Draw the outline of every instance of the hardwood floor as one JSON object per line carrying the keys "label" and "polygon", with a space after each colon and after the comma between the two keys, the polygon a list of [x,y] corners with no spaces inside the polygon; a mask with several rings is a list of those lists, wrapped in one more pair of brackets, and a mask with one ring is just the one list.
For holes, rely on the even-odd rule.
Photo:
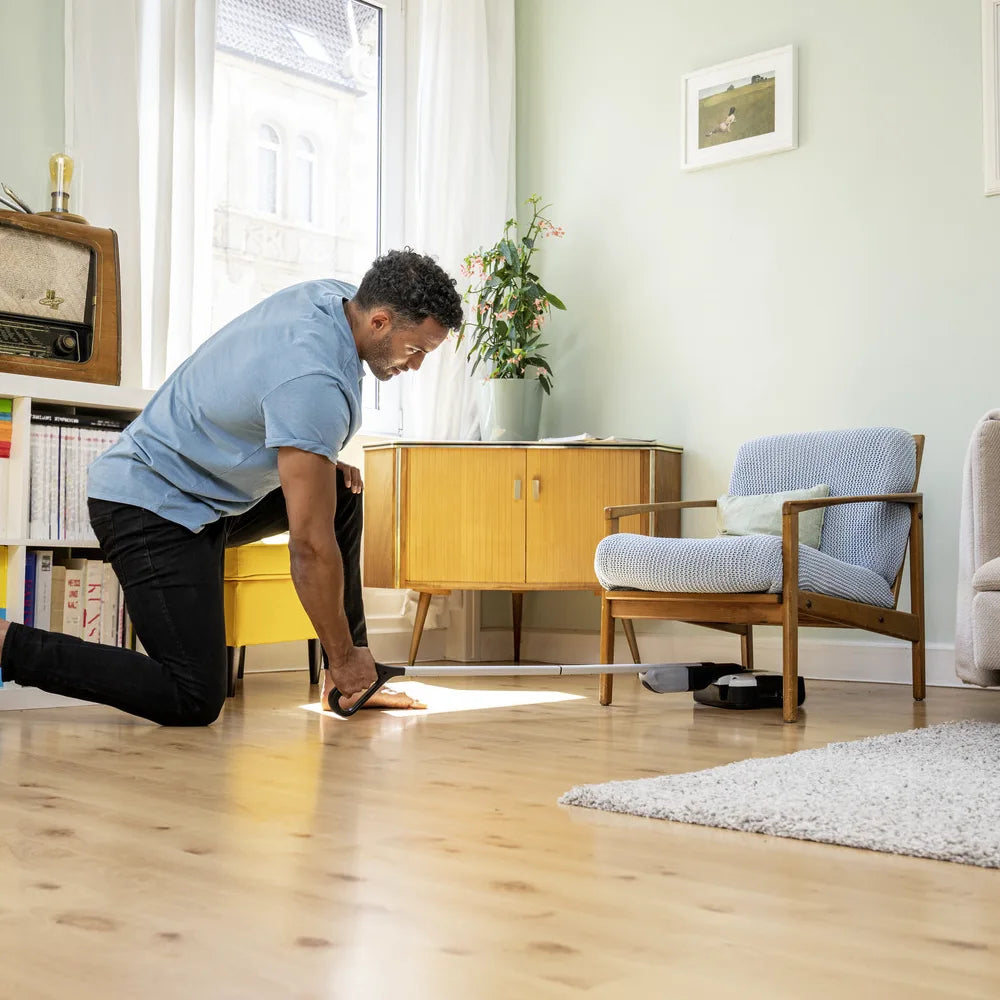
{"label": "hardwood floor", "polygon": [[631,678],[617,678],[613,707],[598,706],[596,677],[433,682],[452,688],[529,690],[539,685],[586,696],[581,700],[400,718],[369,712],[347,722],[309,712],[305,673],[252,674],[218,724],[206,730],[162,729],[99,707],[0,714],[0,997],[4,999],[308,997],[389,998],[779,998],[996,997],[1000,991],[1000,871],[562,807],[555,800],[573,784],[691,770],[960,718],[1000,720],[1000,692],[935,688],[916,706],[905,687],[809,681],[802,725],[783,725],[777,712],[726,712],[693,705],[690,695],[649,695]]}

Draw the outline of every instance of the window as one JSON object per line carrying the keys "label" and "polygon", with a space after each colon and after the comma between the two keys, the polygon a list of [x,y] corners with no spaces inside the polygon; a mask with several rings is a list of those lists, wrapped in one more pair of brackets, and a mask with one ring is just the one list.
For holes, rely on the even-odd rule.
{"label": "window", "polygon": [[295,161],[293,167],[290,193],[294,219],[301,222],[314,223],[314,181],[316,156],[314,144],[307,137],[299,136],[296,143]]}
{"label": "window", "polygon": [[277,214],[278,194],[278,161],[280,150],[280,140],[277,131],[266,123],[260,126],[258,137],[258,168],[257,183],[258,197],[257,206],[260,211],[271,214]]}
{"label": "window", "polygon": [[[226,178],[214,207],[212,328],[216,330],[276,289],[314,278],[336,278],[356,285],[382,248],[399,247],[402,228],[403,181],[401,157],[382,158],[382,150],[403,147],[403,24],[399,0],[216,0],[216,40],[213,127],[214,176]],[[397,433],[400,426],[398,385],[378,382],[365,378],[363,430],[376,433]]]}

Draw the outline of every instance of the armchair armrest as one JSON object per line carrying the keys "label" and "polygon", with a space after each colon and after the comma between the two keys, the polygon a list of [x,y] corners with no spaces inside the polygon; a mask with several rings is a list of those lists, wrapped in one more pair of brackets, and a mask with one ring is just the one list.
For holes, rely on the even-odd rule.
{"label": "armchair armrest", "polygon": [[819,498],[807,500],[797,500],[785,501],[782,505],[782,514],[797,514],[807,510],[850,503],[867,502],[886,502],[903,503],[913,506],[920,506],[923,498],[921,493],[907,493],[903,494],[890,494]]}
{"label": "armchair armrest", "polygon": [[674,501],[627,505],[608,506],[604,508],[604,516],[609,523],[607,527],[607,534],[617,533],[619,529],[619,519],[623,517],[638,514],[663,512],[685,508],[712,507],[717,506],[717,500]]}

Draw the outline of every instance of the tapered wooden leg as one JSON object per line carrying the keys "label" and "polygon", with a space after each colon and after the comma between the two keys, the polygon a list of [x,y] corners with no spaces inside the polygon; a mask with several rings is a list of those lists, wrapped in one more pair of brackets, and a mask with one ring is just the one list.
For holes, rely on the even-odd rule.
{"label": "tapered wooden leg", "polygon": [[925,685],[925,632],[924,609],[924,564],[922,518],[922,503],[918,503],[911,512],[910,549],[910,588],[911,612],[918,618],[919,638],[912,642],[911,654],[912,658],[912,676],[913,696],[916,701],[924,700],[926,692]]}
{"label": "tapered wooden leg", "polygon": [[514,657],[514,664],[520,663],[520,654],[522,622],[523,602],[524,594],[520,592],[512,592],[513,645]]}
{"label": "tapered wooden leg", "polygon": [[320,644],[318,638],[307,640],[308,652],[308,661],[310,680],[310,685],[316,685],[319,683],[322,671],[322,660]]}
{"label": "tapered wooden leg", "polygon": [[[606,595],[602,600],[601,632],[600,645],[600,664],[610,664],[614,662],[615,622],[611,615],[611,607]],[[601,705],[608,705],[612,702],[613,688],[613,674],[601,674],[599,682],[599,700]]]}
{"label": "tapered wooden leg", "polygon": [[783,560],[782,625],[783,657],[783,718],[785,722],[796,722],[798,717],[798,621],[799,617],[798,556],[798,517],[793,514],[783,514],[782,553]]}
{"label": "tapered wooden leg", "polygon": [[622,619],[623,628],[634,663],[640,664],[641,660],[636,638],[633,621],[630,619]]}
{"label": "tapered wooden leg", "polygon": [[408,665],[414,665],[425,621],[430,604],[432,595],[429,593],[421,592],[419,598],[415,618],[409,653]]}
{"label": "tapered wooden leg", "polygon": [[753,670],[753,635],[752,630],[753,626],[748,624],[746,628],[745,634],[741,636],[741,665],[748,670]]}
{"label": "tapered wooden leg", "polygon": [[246,646],[240,646],[238,653],[238,661],[237,678],[241,680],[244,676],[244,672],[246,651]]}

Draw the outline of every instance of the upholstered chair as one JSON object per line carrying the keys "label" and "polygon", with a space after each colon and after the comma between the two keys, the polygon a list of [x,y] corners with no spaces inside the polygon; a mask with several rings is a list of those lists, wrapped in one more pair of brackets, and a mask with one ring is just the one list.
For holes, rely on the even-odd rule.
{"label": "upholstered chair", "polygon": [[984,686],[1000,684],[1000,410],[992,410],[981,419],[972,434],[965,463],[960,526],[959,568],[955,649],[957,674],[964,682]]}
{"label": "upholstered chair", "polygon": [[[748,534],[695,539],[654,537],[617,532],[621,516],[683,508],[716,506],[716,500],[630,505],[605,508],[610,532],[598,545],[594,566],[602,588],[601,663],[613,663],[615,620],[623,619],[637,663],[631,619],[680,620],[740,635],[741,661],[753,666],[753,625],[781,625],[783,637],[783,718],[789,722],[797,721],[798,631],[801,626],[860,628],[911,642],[913,697],[921,701],[925,694],[922,495],[915,493],[924,438],[890,426],[769,436],[749,441],[738,450],[731,477],[728,495],[744,497],[829,486],[829,496],[786,501],[781,505],[780,534]],[[824,510],[819,548],[799,544],[800,518],[805,511]],[[896,609],[907,543],[910,547],[910,611]],[[612,675],[601,675],[600,701],[605,705],[612,700]]]}

